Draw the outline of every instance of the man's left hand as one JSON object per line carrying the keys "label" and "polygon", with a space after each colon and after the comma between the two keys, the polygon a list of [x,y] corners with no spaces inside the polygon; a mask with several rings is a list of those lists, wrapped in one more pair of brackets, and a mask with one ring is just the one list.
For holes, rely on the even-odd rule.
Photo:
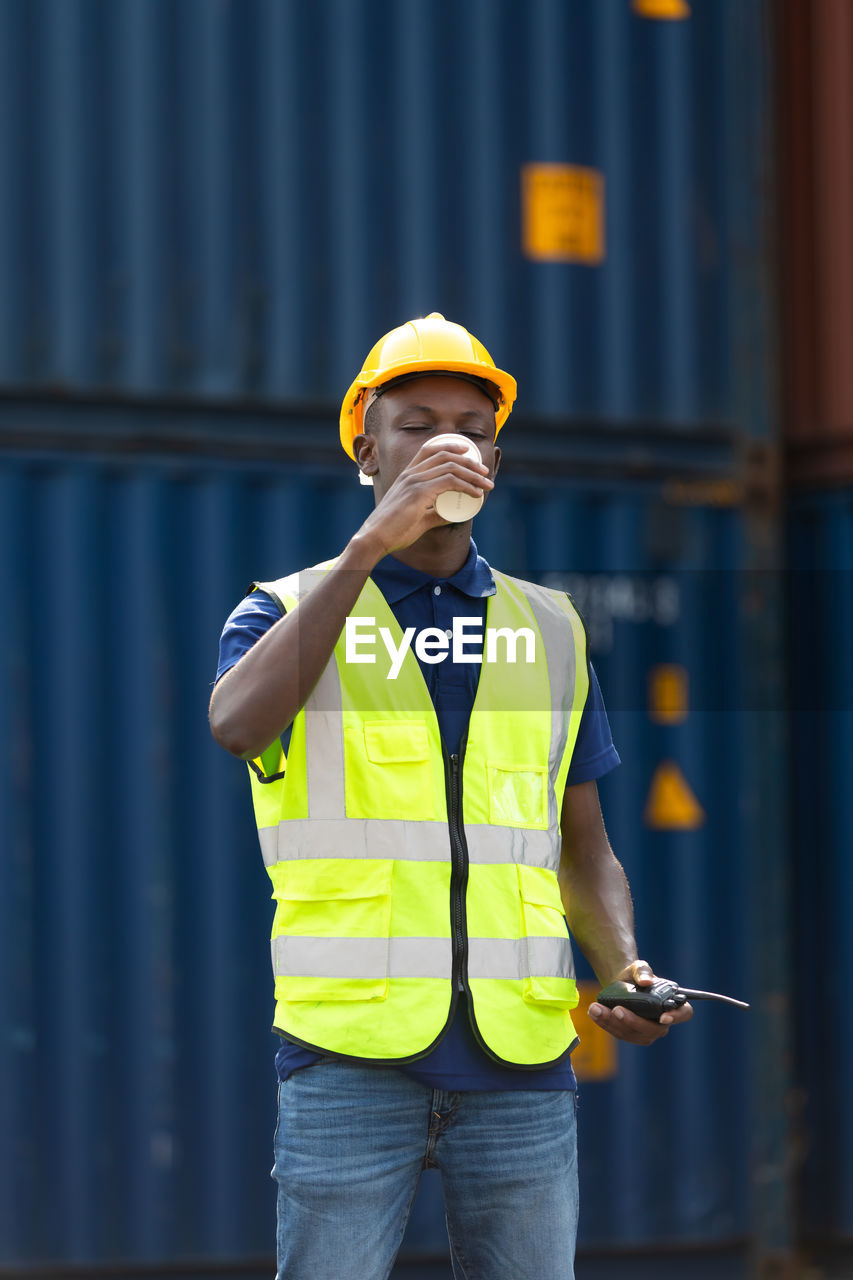
{"label": "man's left hand", "polygon": [[[608,1008],[595,1002],[590,1005],[588,1012],[593,1022],[616,1038],[633,1044],[648,1045],[668,1034],[670,1026],[691,1020],[694,1010],[688,1002],[675,1011],[663,1013],[658,1021],[651,1021],[632,1013],[624,1007]],[[614,979],[632,983],[640,988],[649,987],[656,978],[648,963],[638,960],[625,967]]]}

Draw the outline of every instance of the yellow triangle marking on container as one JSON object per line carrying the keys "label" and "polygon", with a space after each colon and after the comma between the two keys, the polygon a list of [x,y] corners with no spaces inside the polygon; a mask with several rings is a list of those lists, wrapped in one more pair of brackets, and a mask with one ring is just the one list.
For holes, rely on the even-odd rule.
{"label": "yellow triangle marking on container", "polygon": [[695,829],[703,825],[706,815],[677,764],[670,761],[664,761],[657,768],[652,779],[644,815],[646,825],[655,829]]}
{"label": "yellow triangle marking on container", "polygon": [[691,17],[690,7],[686,0],[632,0],[632,8],[639,16],[652,19],[675,20]]}

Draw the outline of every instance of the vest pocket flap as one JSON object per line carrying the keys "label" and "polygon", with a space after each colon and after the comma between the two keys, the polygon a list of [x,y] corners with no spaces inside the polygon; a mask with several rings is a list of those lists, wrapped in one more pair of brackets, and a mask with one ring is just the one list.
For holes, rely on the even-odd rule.
{"label": "vest pocket flap", "polygon": [[429,757],[429,740],[427,726],[421,721],[382,721],[378,722],[365,722],[363,726],[366,756],[372,764],[391,764],[428,761]]}
{"label": "vest pocket flap", "polygon": [[560,976],[538,976],[532,975],[523,984],[522,996],[526,1003],[537,1005],[546,1005],[556,1008],[567,1010],[575,1009],[579,1002],[576,980]]}
{"label": "vest pocket flap", "polygon": [[281,869],[275,880],[274,897],[279,900],[308,902],[315,901],[331,902],[390,897],[393,863],[389,860],[339,859],[303,859],[277,864]]}
{"label": "vest pocket flap", "polygon": [[519,863],[517,870],[520,897],[524,903],[534,907],[542,907],[556,910],[562,916],[564,912],[558,879],[554,873],[546,868],[527,866]]}

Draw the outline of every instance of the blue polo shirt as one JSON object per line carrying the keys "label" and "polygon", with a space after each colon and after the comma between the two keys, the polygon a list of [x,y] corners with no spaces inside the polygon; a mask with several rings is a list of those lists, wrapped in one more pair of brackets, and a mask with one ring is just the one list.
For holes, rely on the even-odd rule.
{"label": "blue polo shirt", "polygon": [[[491,570],[472,541],[465,565],[449,579],[434,578],[389,556],[378,563],[371,576],[387,601],[401,628],[437,627],[451,633],[454,616],[477,618],[484,627],[487,598],[497,592]],[[569,1057],[552,1067],[534,1070],[505,1067],[491,1059],[476,1042],[470,1023],[467,999],[460,991],[454,1019],[440,1042],[423,1058],[398,1068],[422,1083],[446,1091],[527,1089],[532,1090],[574,1089],[576,1084]],[[441,663],[419,663],[436,710],[441,735],[450,753],[458,752],[472,710],[481,669],[478,663],[454,663],[451,652]],[[567,778],[567,786],[598,779],[621,762],[614,747],[598,682],[590,666],[590,688]],[[238,605],[227,620],[221,637],[217,681],[281,616],[276,604],[265,592],[255,591]],[[318,1062],[320,1055],[284,1040],[276,1055],[277,1078],[284,1081],[295,1070]]]}

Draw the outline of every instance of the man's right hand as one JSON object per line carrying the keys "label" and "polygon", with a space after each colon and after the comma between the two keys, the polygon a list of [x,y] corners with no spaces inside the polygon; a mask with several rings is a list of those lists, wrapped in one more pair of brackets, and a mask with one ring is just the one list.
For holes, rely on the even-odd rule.
{"label": "man's right hand", "polygon": [[435,510],[435,501],[439,494],[449,489],[455,489],[477,497],[490,492],[495,485],[484,462],[474,462],[466,453],[466,443],[462,437],[458,443],[450,441],[433,450],[428,439],[409,464],[401,471],[362,526],[356,537],[381,549],[376,562],[387,554],[411,545],[430,529],[444,526],[448,523]]}

